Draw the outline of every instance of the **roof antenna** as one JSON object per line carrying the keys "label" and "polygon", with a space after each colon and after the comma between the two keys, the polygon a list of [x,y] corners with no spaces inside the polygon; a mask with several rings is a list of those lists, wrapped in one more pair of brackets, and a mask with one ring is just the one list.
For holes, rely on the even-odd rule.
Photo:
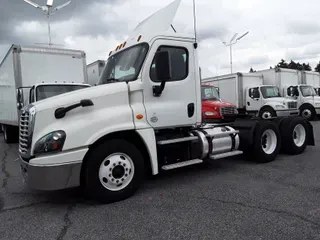
{"label": "roof antenna", "polygon": [[196,9],[195,0],[193,0],[193,14],[194,24],[194,28],[195,40],[194,47],[196,50],[198,45],[197,41],[197,37],[196,22]]}

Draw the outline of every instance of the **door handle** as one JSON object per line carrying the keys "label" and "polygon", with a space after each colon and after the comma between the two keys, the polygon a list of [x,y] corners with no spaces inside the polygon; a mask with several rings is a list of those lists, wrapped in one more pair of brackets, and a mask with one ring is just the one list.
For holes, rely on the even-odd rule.
{"label": "door handle", "polygon": [[193,103],[189,103],[187,106],[188,117],[190,118],[194,115],[195,109],[195,104]]}

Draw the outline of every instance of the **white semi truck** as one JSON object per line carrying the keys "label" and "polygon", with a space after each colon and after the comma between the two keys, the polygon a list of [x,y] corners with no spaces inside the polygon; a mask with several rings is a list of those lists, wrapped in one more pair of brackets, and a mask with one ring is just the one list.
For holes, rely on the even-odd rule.
{"label": "white semi truck", "polygon": [[320,98],[317,94],[315,90],[314,85],[309,84],[315,84],[316,78],[313,73],[302,72],[297,70],[281,68],[275,68],[271,69],[263,70],[256,72],[263,75],[265,83],[275,85],[280,89],[280,92],[283,97],[290,97],[296,100],[298,104],[297,106],[299,110],[300,115],[304,118],[308,120],[312,120],[315,118],[316,114],[320,114]]}
{"label": "white semi truck", "polygon": [[266,83],[262,75],[257,73],[234,73],[202,79],[202,83],[213,83],[219,90],[219,94],[221,98],[236,105],[240,114],[247,114],[260,117],[265,119],[275,117],[294,116],[299,114],[297,107],[297,101],[292,99],[281,97],[279,89],[275,85]]}
{"label": "white semi truck", "polygon": [[307,145],[314,145],[312,124],[300,117],[275,118],[270,120],[256,119],[238,119],[232,124],[203,124],[201,110],[201,85],[198,61],[198,44],[193,35],[167,32],[180,2],[177,0],[153,15],[137,27],[127,41],[116,48],[110,55],[98,86],[65,94],[60,97],[55,97],[34,103],[24,108],[21,116],[19,154],[22,175],[31,188],[43,190],[55,190],[81,186],[90,197],[105,203],[122,200],[133,195],[142,183],[145,171],[154,175],[159,172],[229,157],[246,152],[251,159],[260,163],[273,161],[277,156],[281,148],[291,154],[303,153]]}
{"label": "white semi truck", "polygon": [[102,71],[105,66],[105,61],[103,60],[98,60],[96,61],[91,63],[87,65],[88,83],[92,86],[93,86],[97,85],[101,76]]}
{"label": "white semi truck", "polygon": [[0,123],[5,142],[10,143],[18,142],[18,132],[20,111],[23,106],[57,95],[74,90],[90,87],[88,83],[86,69],[86,57],[84,51],[30,46],[12,45],[0,65]]}

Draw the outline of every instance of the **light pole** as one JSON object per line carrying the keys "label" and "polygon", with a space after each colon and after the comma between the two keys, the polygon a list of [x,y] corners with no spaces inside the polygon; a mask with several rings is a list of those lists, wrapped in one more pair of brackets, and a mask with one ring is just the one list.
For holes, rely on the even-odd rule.
{"label": "light pole", "polygon": [[48,26],[48,30],[49,46],[51,46],[52,45],[51,40],[50,20],[50,16],[54,15],[57,11],[70,4],[71,0],[61,5],[56,7],[51,11],[49,10],[52,8],[53,4],[53,0],[47,0],[47,2],[46,6],[41,6],[29,0],[23,0],[27,3],[36,8],[40,9],[46,14],[47,18]]}
{"label": "light pole", "polygon": [[223,41],[222,42],[225,46],[230,47],[230,63],[231,73],[233,72],[232,69],[232,46],[249,33],[249,31],[247,31],[247,32],[240,36],[241,37],[236,38],[238,34],[239,33],[235,33],[233,37],[231,39],[229,43],[227,43]]}

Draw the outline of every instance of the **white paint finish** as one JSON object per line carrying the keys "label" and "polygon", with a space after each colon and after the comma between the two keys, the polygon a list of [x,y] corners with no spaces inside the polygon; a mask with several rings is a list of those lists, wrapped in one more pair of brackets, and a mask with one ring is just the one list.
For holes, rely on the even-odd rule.
{"label": "white paint finish", "polygon": [[319,87],[320,85],[320,73],[316,72],[308,71],[303,71],[301,74],[301,83],[302,83],[313,86],[314,87]]}
{"label": "white paint finish", "polygon": [[140,34],[143,35],[155,35],[168,30],[175,16],[179,6],[180,6],[181,0],[176,0],[163,8],[154,13],[150,16],[138,24],[136,27],[130,34],[127,41],[129,41],[132,39],[136,39]]}
{"label": "white paint finish", "polygon": [[20,54],[21,64],[21,72],[22,76],[23,86],[31,86],[37,83],[43,83],[57,82],[61,83],[65,82],[86,83],[83,68],[84,70],[83,58],[75,57],[71,55],[64,55],[33,52],[23,52],[23,50]]}
{"label": "white paint finish", "polygon": [[14,73],[13,56],[12,50],[10,51],[0,66],[0,123],[10,123],[14,125],[18,126],[18,113],[17,106],[16,85]]}
{"label": "white paint finish", "polygon": [[151,128],[147,129],[137,130],[137,133],[140,135],[144,142],[146,146],[150,157],[150,161],[151,165],[152,173],[154,175],[158,174],[159,170],[158,169],[157,148],[155,134],[154,135],[154,130]]}
{"label": "white paint finish", "polygon": [[202,82],[207,83],[213,83],[217,87],[219,87],[219,91],[221,99],[225,101],[229,102],[237,106],[237,108],[245,108],[246,106],[248,93],[247,92],[248,88],[257,87],[263,84],[262,74],[243,74],[233,73],[235,74],[230,74],[218,76],[210,78],[203,79]]}
{"label": "white paint finish", "polygon": [[[132,113],[134,124],[135,129],[140,129],[149,128],[151,127],[148,122],[147,120],[147,116],[143,102],[143,90],[142,86],[141,79],[138,79],[138,80],[131,82],[128,83],[129,93],[129,99],[131,110],[132,108]],[[138,120],[137,116],[142,114],[143,118]]]}
{"label": "white paint finish", "polygon": [[[194,125],[197,121],[196,109],[194,115],[189,119],[186,106],[190,103],[194,103],[196,108],[198,95],[197,94],[196,85],[200,84],[196,79],[197,75],[194,69],[195,64],[194,59],[195,61],[193,42],[186,39],[183,41],[172,39],[161,39],[161,38],[154,41],[151,45],[148,56],[143,67],[142,74],[144,93],[144,103],[147,114],[147,119],[150,125],[155,128],[162,128],[189,125]],[[165,88],[160,97],[154,97],[152,87],[155,85],[160,85],[160,83],[156,83],[151,81],[149,73],[150,73],[150,69],[155,53],[159,47],[164,45],[167,46],[177,46],[186,48],[189,52],[189,69],[188,76],[184,80],[167,82]],[[157,120],[155,121],[151,121],[152,118]]]}
{"label": "white paint finish", "polygon": [[[89,88],[68,93],[38,102],[34,104],[36,108],[36,121],[33,139],[33,148],[36,141],[50,132],[57,130],[64,130],[67,135],[66,141],[63,150],[73,149],[89,145],[108,133],[125,130],[133,130],[134,126],[132,116],[132,111],[129,105],[128,89],[126,83],[113,83]],[[78,102],[83,99],[91,99],[95,105],[83,108],[79,107],[68,112],[64,118],[60,119],[55,119],[54,112],[57,108],[71,105]]]}
{"label": "white paint finish", "polygon": [[49,166],[59,165],[63,164],[78,163],[83,161],[84,157],[88,150],[88,148],[82,148],[84,149],[79,149],[71,151],[52,154],[40,155],[30,160],[30,165],[35,166],[44,166],[42,167]]}

